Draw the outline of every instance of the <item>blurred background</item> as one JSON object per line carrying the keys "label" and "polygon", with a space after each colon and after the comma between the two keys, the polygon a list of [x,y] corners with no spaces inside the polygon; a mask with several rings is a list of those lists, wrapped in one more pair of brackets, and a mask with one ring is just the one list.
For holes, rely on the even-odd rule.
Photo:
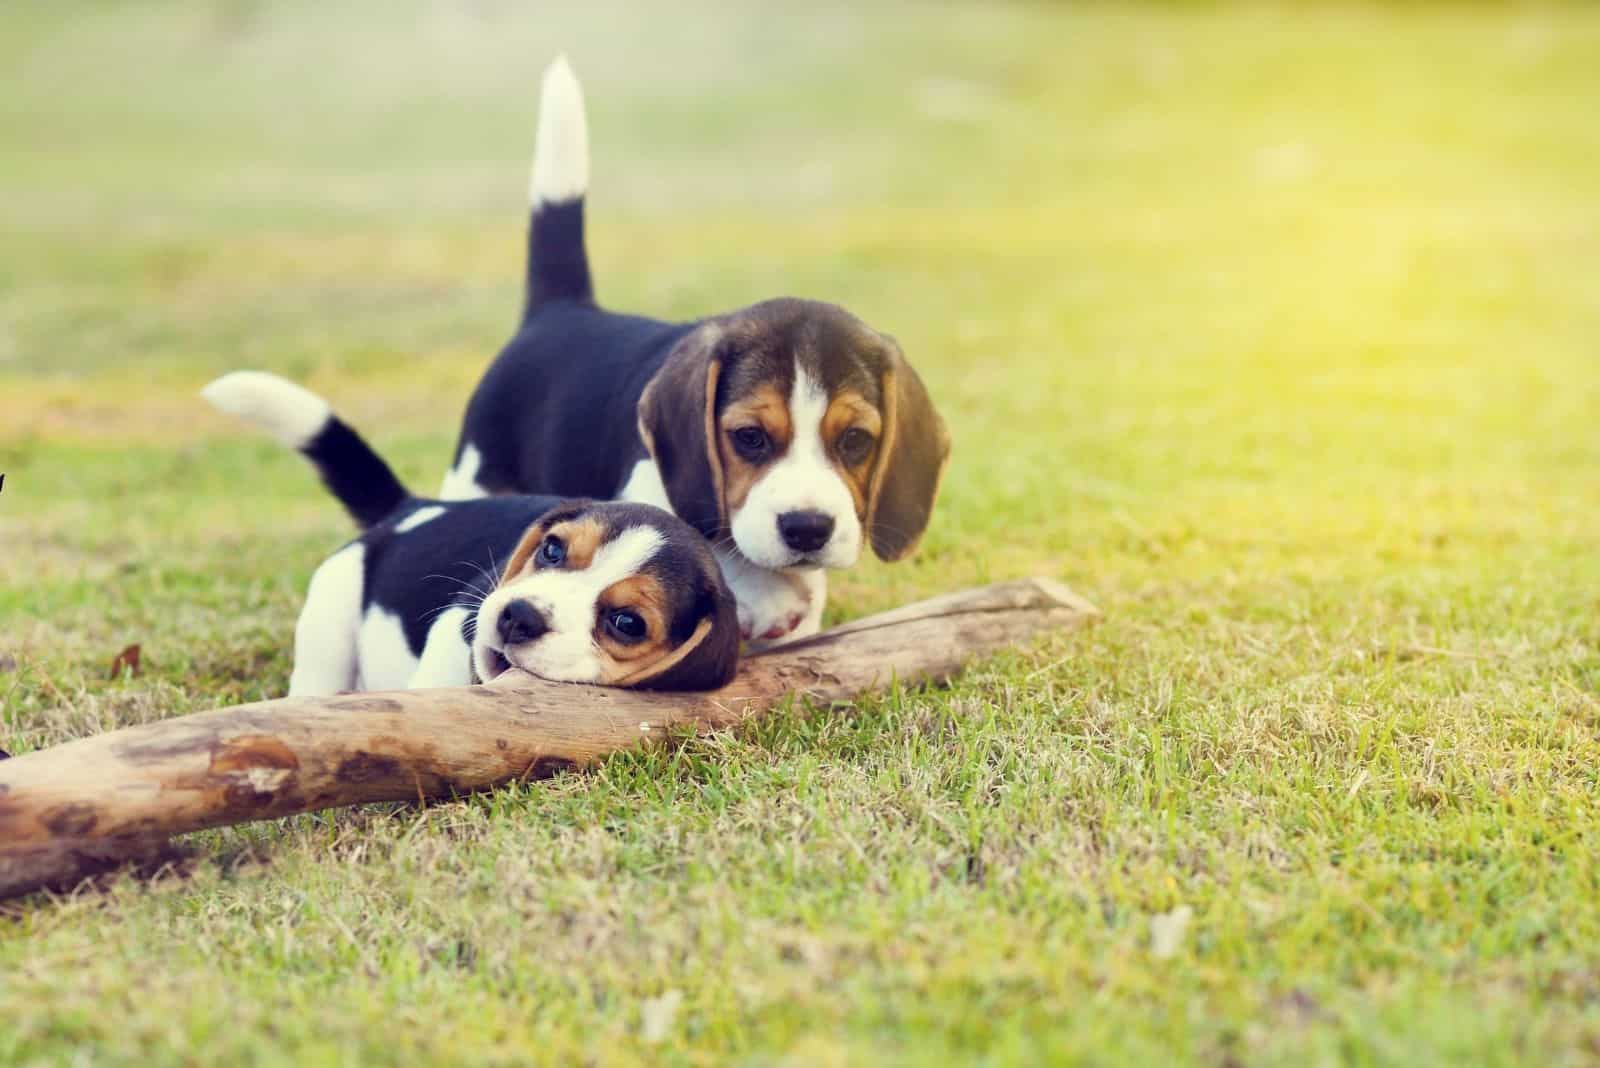
{"label": "blurred background", "polygon": [[[977,669],[952,691],[887,697],[836,717],[787,717],[677,753],[618,758],[597,774],[413,812],[369,809],[206,834],[190,881],[35,910],[0,932],[0,1061],[70,1060],[91,1040],[133,1062],[261,1060],[487,1060],[536,1049],[570,1062],[597,1043],[653,1064],[667,1048],[638,1042],[640,1005],[679,989],[699,1052],[824,1064],[974,1059],[1163,1063],[1176,1047],[1203,1063],[1586,1063],[1593,1058],[1600,907],[1592,861],[1600,784],[1600,5],[1520,4],[614,3],[137,0],[0,4],[0,746],[15,753],[114,727],[284,692],[293,622],[311,569],[352,530],[299,458],[205,408],[196,391],[222,371],[274,369],[324,394],[424,493],[439,485],[467,396],[518,316],[539,73],[565,50],[587,89],[593,158],[588,240],[602,304],[683,319],[786,293],[834,301],[898,338],[950,422],[955,456],[919,556],[833,576],[830,621],[970,584],[1036,573],[1064,579],[1105,611],[1100,625]],[[1149,923],[1192,907],[1191,933],[1157,953]],[[143,646],[142,675],[110,666],[128,644]]]}

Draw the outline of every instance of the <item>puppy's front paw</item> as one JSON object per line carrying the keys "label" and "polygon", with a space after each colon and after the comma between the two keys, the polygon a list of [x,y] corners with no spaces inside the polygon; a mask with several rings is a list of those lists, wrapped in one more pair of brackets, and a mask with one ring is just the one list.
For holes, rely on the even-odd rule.
{"label": "puppy's front paw", "polygon": [[784,572],[759,568],[735,555],[719,552],[718,558],[725,577],[736,599],[738,616],[742,640],[758,643],[767,643],[814,634],[819,630],[827,589],[825,571],[814,569]]}
{"label": "puppy's front paw", "polygon": [[782,623],[776,623],[761,633],[758,637],[764,641],[772,641],[785,637],[794,631],[800,624],[804,618],[804,613],[799,611],[787,613]]}
{"label": "puppy's front paw", "polygon": [[769,603],[752,606],[739,604],[739,616],[741,637],[745,640],[772,641],[789,635],[804,621],[806,613],[804,604]]}
{"label": "puppy's front paw", "polygon": [[807,617],[811,606],[810,590],[774,575],[775,581],[762,583],[757,590],[749,585],[735,590],[738,601],[738,610],[742,637],[746,640],[769,642],[786,637],[800,627]]}

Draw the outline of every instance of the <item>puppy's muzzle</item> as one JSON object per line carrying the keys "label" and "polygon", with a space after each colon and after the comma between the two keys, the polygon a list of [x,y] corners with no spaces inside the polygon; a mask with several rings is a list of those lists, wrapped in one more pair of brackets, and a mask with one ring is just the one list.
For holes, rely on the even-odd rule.
{"label": "puppy's muzzle", "polygon": [[506,604],[497,620],[496,629],[506,648],[536,640],[550,629],[546,617],[528,600],[513,600]]}
{"label": "puppy's muzzle", "polygon": [[811,553],[820,550],[826,546],[835,528],[835,519],[826,513],[813,510],[798,510],[782,513],[777,518],[778,530],[783,543],[790,549],[798,553]]}

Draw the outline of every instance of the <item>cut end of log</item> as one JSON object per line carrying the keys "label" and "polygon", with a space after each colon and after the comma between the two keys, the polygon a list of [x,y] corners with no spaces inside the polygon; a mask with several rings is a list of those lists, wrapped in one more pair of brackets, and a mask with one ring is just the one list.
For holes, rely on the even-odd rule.
{"label": "cut end of log", "polygon": [[1062,583],[1056,580],[1044,577],[1036,577],[1025,581],[1032,584],[1042,595],[1056,606],[1090,618],[1100,618],[1102,614],[1097,607]]}

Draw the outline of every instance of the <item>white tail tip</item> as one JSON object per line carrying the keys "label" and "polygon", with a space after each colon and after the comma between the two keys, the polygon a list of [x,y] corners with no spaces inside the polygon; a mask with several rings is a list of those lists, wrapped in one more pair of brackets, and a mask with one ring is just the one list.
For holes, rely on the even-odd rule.
{"label": "white tail tip", "polygon": [[564,53],[551,63],[543,76],[539,119],[530,185],[531,203],[571,200],[583,196],[588,188],[588,142],[584,100],[581,86]]}
{"label": "white tail tip", "polygon": [[222,376],[201,389],[201,395],[217,409],[256,425],[290,448],[302,449],[320,432],[333,416],[328,402],[306,389],[277,375],[255,371],[238,371]]}

